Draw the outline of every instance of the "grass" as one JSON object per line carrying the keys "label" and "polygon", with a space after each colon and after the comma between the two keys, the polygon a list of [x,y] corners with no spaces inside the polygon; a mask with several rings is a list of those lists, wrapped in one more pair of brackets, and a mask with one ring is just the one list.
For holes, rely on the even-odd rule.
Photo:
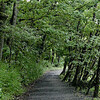
{"label": "grass", "polygon": [[21,83],[22,79],[20,75],[16,69],[10,68],[9,69],[8,65],[0,62],[0,100],[9,100],[13,98],[13,95],[18,95],[24,92],[24,88],[23,90],[22,85]]}
{"label": "grass", "polygon": [[19,64],[14,65],[10,66],[10,67],[9,69],[9,65],[2,62],[0,62],[0,100],[11,100],[15,98],[15,97],[20,95],[26,92],[26,88],[24,87],[29,86],[27,85],[35,81],[36,80],[47,71],[52,70],[62,69],[60,68],[62,67],[54,67],[54,64],[52,64],[49,62],[45,60],[41,61],[38,63],[36,63],[32,60],[22,59],[24,60],[20,62],[23,63],[19,65]]}

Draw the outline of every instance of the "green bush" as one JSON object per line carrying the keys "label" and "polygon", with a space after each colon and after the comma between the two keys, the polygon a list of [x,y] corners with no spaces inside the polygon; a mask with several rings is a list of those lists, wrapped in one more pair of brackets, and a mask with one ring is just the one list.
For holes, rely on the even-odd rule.
{"label": "green bush", "polygon": [[37,63],[30,58],[31,59],[27,59],[26,57],[21,61],[20,65],[16,64],[17,65],[12,65],[11,64],[10,69],[8,65],[1,62],[0,63],[0,100],[11,100],[15,97],[13,96],[17,96],[23,93],[24,91],[25,93],[25,88],[22,86],[25,85],[25,86],[37,79],[42,75],[45,70],[43,69],[46,69],[47,64],[45,62],[41,61],[38,63]]}
{"label": "green bush", "polygon": [[23,93],[24,89],[22,87],[22,83],[21,85],[22,77],[21,79],[20,75],[16,69],[10,68],[9,68],[7,64],[0,63],[0,94],[1,100],[10,100],[8,99],[13,98],[13,95],[20,95],[18,94]]}
{"label": "green bush", "polygon": [[23,69],[20,69],[20,74],[22,77],[22,82],[24,85],[28,85],[31,81],[32,82],[37,79],[42,75],[44,71],[43,70],[44,68],[42,67],[44,67],[42,63],[40,62],[41,63],[37,63],[33,60],[32,62],[32,59],[29,60],[25,58],[23,64],[22,63],[20,67]]}

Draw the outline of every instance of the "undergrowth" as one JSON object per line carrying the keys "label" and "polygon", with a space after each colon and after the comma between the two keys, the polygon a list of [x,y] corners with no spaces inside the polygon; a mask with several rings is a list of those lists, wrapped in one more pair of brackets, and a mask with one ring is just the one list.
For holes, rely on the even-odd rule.
{"label": "undergrowth", "polygon": [[16,65],[15,67],[14,65],[9,67],[9,65],[7,64],[3,64],[5,63],[0,62],[0,100],[10,100],[14,99],[14,96],[17,96],[25,92],[26,90],[25,91],[25,86],[26,86],[30,83],[37,79],[47,70],[49,69],[44,66],[46,64],[42,62],[38,63],[30,62],[31,63],[27,62],[24,64],[23,64],[20,66]]}
{"label": "undergrowth", "polygon": [[34,82],[36,80],[42,75],[43,75],[43,73],[50,70],[59,69],[59,67],[54,67],[54,65],[49,62],[45,60],[41,61],[37,63],[34,61],[32,61],[32,59],[29,60],[25,58],[24,57],[20,64],[19,63],[15,65],[14,64],[9,67],[10,66],[6,63],[0,62],[0,100],[11,100],[15,98],[15,97],[20,95],[24,93],[26,90],[26,86],[30,83]]}
{"label": "undergrowth", "polygon": [[0,100],[9,100],[13,98],[13,95],[18,95],[24,92],[24,88],[23,90],[22,85],[21,83],[22,79],[19,73],[16,69],[11,68],[10,69],[8,65],[0,62]]}

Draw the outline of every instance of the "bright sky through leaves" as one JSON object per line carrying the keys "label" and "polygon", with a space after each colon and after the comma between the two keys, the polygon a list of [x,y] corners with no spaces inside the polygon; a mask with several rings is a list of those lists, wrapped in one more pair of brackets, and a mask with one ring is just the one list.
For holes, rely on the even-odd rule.
{"label": "bright sky through leaves", "polygon": [[28,3],[30,0],[27,0]]}

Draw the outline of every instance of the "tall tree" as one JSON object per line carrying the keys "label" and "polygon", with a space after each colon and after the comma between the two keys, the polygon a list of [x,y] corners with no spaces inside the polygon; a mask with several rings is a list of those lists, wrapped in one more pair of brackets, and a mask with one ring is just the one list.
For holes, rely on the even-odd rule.
{"label": "tall tree", "polygon": [[2,54],[4,41],[4,34],[3,30],[4,26],[3,28],[6,18],[7,20],[7,15],[5,13],[5,3],[4,2],[0,2],[0,61],[2,58]]}
{"label": "tall tree", "polygon": [[13,10],[12,17],[10,21],[11,25],[15,25],[14,26],[16,25],[17,15],[17,1],[15,1],[13,5]]}

